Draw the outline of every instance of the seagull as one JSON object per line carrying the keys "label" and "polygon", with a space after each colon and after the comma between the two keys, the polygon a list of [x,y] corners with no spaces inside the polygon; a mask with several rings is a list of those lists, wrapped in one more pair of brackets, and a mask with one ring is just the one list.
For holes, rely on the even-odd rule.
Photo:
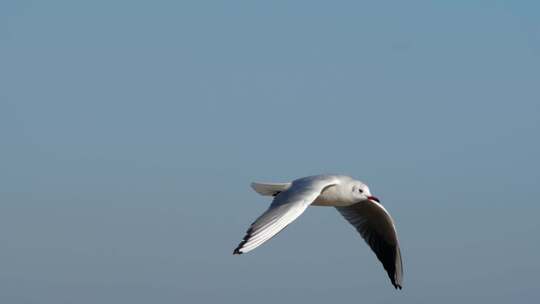
{"label": "seagull", "polygon": [[370,247],[382,264],[395,288],[401,290],[403,278],[403,267],[397,234],[393,219],[377,198],[372,195],[367,185],[348,176],[338,175],[317,175],[300,178],[288,183],[252,183],[251,187],[258,193],[264,196],[274,196],[273,200],[269,208],[251,224],[240,244],[234,249],[233,254],[238,255],[254,250],[277,234],[297,218],[310,206],[333,206],[355,228]]}

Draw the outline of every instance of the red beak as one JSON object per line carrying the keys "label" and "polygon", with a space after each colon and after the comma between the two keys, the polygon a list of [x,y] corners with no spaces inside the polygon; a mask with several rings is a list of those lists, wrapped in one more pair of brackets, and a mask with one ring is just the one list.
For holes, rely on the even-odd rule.
{"label": "red beak", "polygon": [[379,203],[380,203],[380,201],[377,197],[373,196],[368,196],[368,199],[371,200],[375,201]]}

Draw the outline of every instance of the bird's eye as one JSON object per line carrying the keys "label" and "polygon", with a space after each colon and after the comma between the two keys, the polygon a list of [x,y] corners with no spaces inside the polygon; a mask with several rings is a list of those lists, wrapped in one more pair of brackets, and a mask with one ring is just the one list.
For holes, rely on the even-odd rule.
{"label": "bird's eye", "polygon": [[357,190],[361,193],[363,193],[363,189],[361,189]]}

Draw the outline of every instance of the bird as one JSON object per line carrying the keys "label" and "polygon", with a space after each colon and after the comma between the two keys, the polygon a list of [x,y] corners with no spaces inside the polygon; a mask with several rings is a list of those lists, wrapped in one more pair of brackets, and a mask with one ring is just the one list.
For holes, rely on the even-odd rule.
{"label": "bird", "polygon": [[372,195],[368,186],[364,183],[349,176],[341,175],[315,175],[296,179],[287,183],[266,183],[254,182],[250,184],[253,190],[264,196],[272,196],[273,200],[269,208],[251,224],[240,244],[234,249],[233,254],[238,255],[249,252],[253,250],[272,238],[301,215],[310,206],[328,206],[335,207],[340,214],[355,228],[372,250],[385,269],[393,286],[397,289],[402,289],[403,275],[403,268],[400,248],[394,221],[387,210],[383,206],[378,198]]}

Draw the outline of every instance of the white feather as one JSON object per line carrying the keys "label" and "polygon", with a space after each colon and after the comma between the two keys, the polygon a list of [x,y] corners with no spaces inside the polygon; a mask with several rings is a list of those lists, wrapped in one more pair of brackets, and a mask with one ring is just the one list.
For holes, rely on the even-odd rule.
{"label": "white feather", "polygon": [[272,196],[276,195],[276,193],[282,192],[288,189],[291,185],[291,183],[263,183],[253,182],[252,184],[251,182],[251,187],[258,193],[264,196]]}

